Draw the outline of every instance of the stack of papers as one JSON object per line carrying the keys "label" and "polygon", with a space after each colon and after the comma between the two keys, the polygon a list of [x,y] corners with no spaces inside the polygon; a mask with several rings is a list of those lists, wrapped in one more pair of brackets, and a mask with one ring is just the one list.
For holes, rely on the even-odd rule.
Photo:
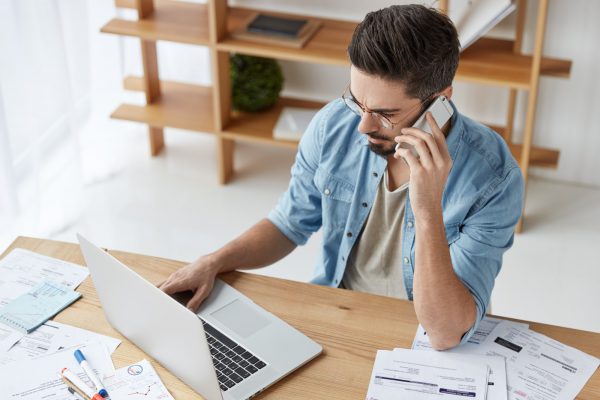
{"label": "stack of papers", "polygon": [[[19,297],[29,292],[37,286],[46,281],[52,282],[74,290],[89,274],[88,269],[81,266],[45,256],[26,250],[18,248],[13,250],[4,258],[0,262],[0,311],[8,304]],[[0,324],[0,353],[7,351],[24,336],[25,332],[11,326]]]}
{"label": "stack of papers", "polygon": [[490,334],[482,344],[479,351],[492,355],[499,355],[505,357],[507,366],[508,399],[569,400],[574,399],[599,366],[600,360],[576,349],[556,341],[546,336],[508,321],[502,321]]}
{"label": "stack of papers", "polygon": [[83,329],[53,321],[48,321],[37,329],[31,333],[26,335],[17,342],[10,350],[0,354],[0,365],[7,365],[14,362],[33,359],[58,352],[64,349],[73,348],[91,342],[99,342],[106,350],[108,354],[112,354],[121,342],[120,340]]}
{"label": "stack of papers", "polygon": [[83,280],[88,276],[89,272],[87,268],[60,260],[42,255],[23,249],[18,248],[13,250],[4,258],[0,262],[0,308],[18,297],[28,292],[36,286],[45,281],[49,281],[54,282],[72,289],[76,289]]}
{"label": "stack of papers", "polygon": [[[480,324],[477,330],[468,342],[458,347],[440,353],[433,349],[424,329],[419,325],[411,350],[378,351],[367,395],[367,400],[380,400],[404,398],[411,399],[437,399],[441,397],[455,398],[459,396],[490,400],[520,400],[524,399],[547,400],[573,400],[591,377],[600,364],[598,359],[529,329],[527,324],[487,317]],[[479,383],[484,373],[487,389],[482,389]]]}
{"label": "stack of papers", "polygon": [[[85,382],[90,382],[86,375],[81,369],[73,354],[74,350],[70,348],[52,354],[37,358],[17,361],[0,367],[0,376],[10,378],[0,380],[0,393],[7,398],[16,398],[24,400],[45,399],[73,400],[74,398],[68,390],[59,373],[65,367],[74,372]],[[98,377],[107,374],[112,375],[115,371],[110,357],[104,345],[95,341],[77,346],[85,355]]]}
{"label": "stack of papers", "polygon": [[15,249],[0,262],[0,318],[3,322],[0,326],[0,398],[72,400],[78,397],[70,393],[59,373],[65,367],[78,375],[80,379],[93,388],[93,385],[74,357],[74,350],[80,349],[109,392],[112,400],[126,399],[142,397],[147,400],[169,400],[173,399],[149,362],[145,360],[116,371],[112,362],[111,355],[120,344],[120,340],[66,324],[46,320],[81,296],[73,290],[88,276],[87,268],[20,249]]}
{"label": "stack of papers", "polygon": [[465,397],[476,400],[486,400],[490,370],[484,357],[478,356],[461,356],[454,354],[435,352],[416,351],[405,349],[396,349],[392,351],[379,350],[375,362],[367,395],[367,400],[404,399],[425,400],[443,397],[456,398]]}

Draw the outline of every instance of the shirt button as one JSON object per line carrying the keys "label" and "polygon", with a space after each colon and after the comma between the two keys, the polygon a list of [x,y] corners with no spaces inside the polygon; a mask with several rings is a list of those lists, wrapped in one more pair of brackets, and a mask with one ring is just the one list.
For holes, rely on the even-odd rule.
{"label": "shirt button", "polygon": [[348,237],[352,237],[352,232],[347,232],[346,236]]}
{"label": "shirt button", "polygon": [[410,228],[412,228],[414,225],[413,221],[411,220],[410,219],[407,223],[407,226]]}
{"label": "shirt button", "polygon": [[325,189],[324,192],[325,195],[330,195],[330,193],[331,193],[329,189]]}
{"label": "shirt button", "polygon": [[363,201],[362,206],[366,208],[368,205],[365,201],[364,203]]}
{"label": "shirt button", "polygon": [[341,257],[342,261],[345,261],[345,257],[343,256]]}
{"label": "shirt button", "polygon": [[334,282],[337,286],[338,283],[338,279],[335,279]]}
{"label": "shirt button", "polygon": [[405,264],[409,264],[410,261],[408,257],[404,257],[404,259],[403,259]]}
{"label": "shirt button", "polygon": [[378,173],[377,172],[373,172],[373,176],[376,177],[378,177]]}

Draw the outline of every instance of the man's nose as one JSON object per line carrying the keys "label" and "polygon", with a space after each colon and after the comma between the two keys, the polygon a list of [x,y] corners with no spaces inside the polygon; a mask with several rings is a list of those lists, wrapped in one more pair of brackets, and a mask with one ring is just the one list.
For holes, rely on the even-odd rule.
{"label": "man's nose", "polygon": [[372,114],[367,112],[363,112],[360,122],[358,126],[358,132],[365,134],[371,132],[378,131],[380,127],[376,119]]}

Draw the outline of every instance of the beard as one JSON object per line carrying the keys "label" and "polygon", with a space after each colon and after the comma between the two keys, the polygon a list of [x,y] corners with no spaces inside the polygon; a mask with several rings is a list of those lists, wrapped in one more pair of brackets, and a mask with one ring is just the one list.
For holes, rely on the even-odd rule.
{"label": "beard", "polygon": [[378,144],[368,142],[368,146],[371,151],[381,156],[388,156],[394,154],[395,150],[396,142],[392,140],[387,137],[381,135],[376,132],[370,132],[365,134],[372,138],[384,141],[388,143]]}

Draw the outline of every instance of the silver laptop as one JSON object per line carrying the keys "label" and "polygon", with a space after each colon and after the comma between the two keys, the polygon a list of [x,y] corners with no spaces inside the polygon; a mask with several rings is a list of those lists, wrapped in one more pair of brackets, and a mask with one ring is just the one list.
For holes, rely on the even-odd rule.
{"label": "silver laptop", "polygon": [[233,400],[250,398],[320,354],[322,347],[280,319],[257,305],[244,295],[217,278],[213,291],[195,314],[104,251],[78,235],[79,243],[105,314],[112,326],[208,400]]}

